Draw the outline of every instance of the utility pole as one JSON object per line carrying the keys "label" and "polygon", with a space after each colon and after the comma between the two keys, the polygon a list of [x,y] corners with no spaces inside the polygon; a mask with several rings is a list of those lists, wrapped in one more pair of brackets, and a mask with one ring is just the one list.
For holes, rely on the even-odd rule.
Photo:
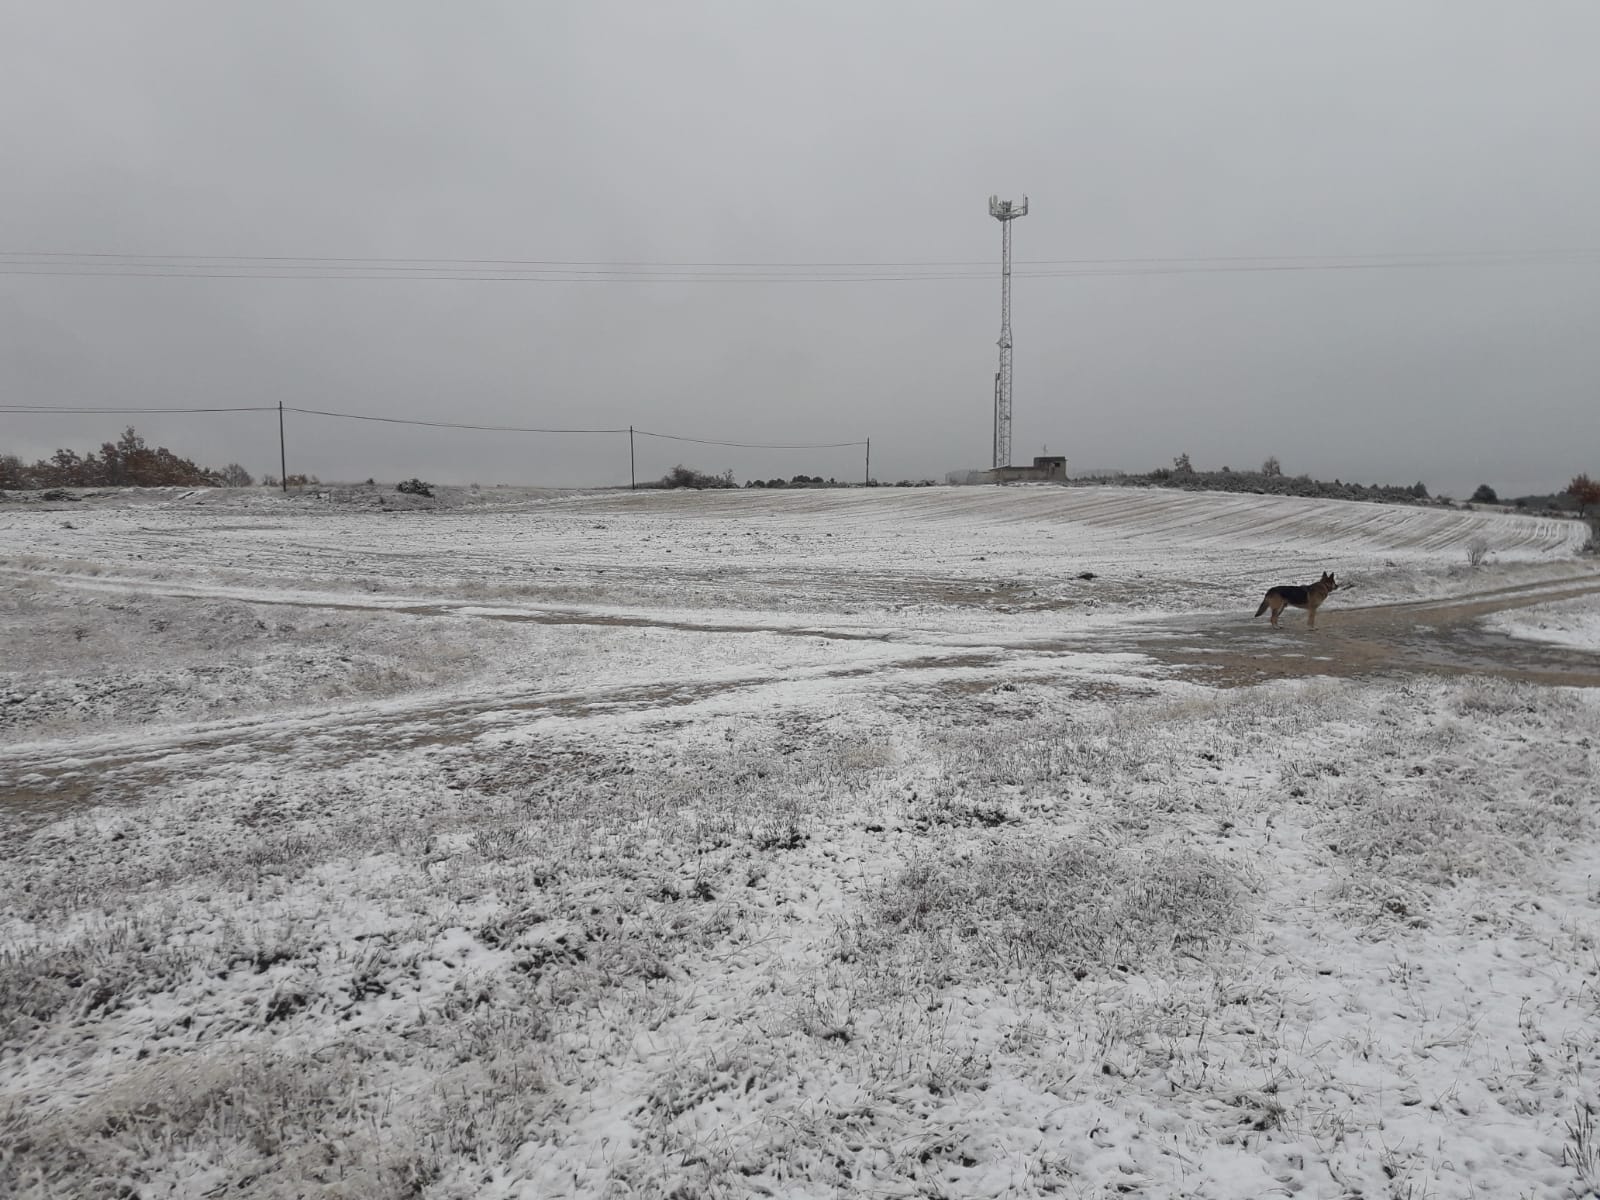
{"label": "utility pole", "polygon": [[284,432],[284,413],[283,404],[280,400],[278,404],[278,409],[280,432],[280,483],[283,493],[287,494],[286,454]]}
{"label": "utility pole", "polygon": [[1001,331],[999,341],[999,370],[996,376],[993,460],[993,467],[997,469],[1010,465],[1011,448],[1012,360],[1011,309],[1011,221],[1028,213],[1028,200],[1026,195],[1019,204],[990,196],[989,214],[1002,223],[1002,266]]}
{"label": "utility pole", "polygon": [[635,462],[634,439],[634,427],[630,425],[629,430],[630,452],[630,490],[636,490]]}
{"label": "utility pole", "polygon": [[865,446],[866,461],[864,483],[869,486],[871,481],[870,468],[870,453],[871,443],[870,437],[866,439]]}

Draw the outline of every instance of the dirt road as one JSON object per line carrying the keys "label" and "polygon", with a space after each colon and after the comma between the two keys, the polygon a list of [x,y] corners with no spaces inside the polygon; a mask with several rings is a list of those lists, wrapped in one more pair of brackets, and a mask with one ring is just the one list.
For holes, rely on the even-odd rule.
{"label": "dirt road", "polygon": [[[907,654],[874,664],[846,663],[801,671],[808,680],[849,687],[933,677],[934,672],[962,671],[964,687],[981,678],[1003,679],[1068,654],[1134,653],[1196,682],[1225,687],[1307,676],[1372,677],[1411,673],[1475,674],[1546,685],[1600,687],[1600,654],[1518,640],[1483,629],[1480,619],[1494,613],[1600,593],[1600,576],[1592,573],[1463,597],[1345,608],[1336,597],[1322,609],[1317,630],[1307,629],[1304,614],[1291,610],[1278,630],[1241,612],[1126,621],[1058,640],[919,640],[917,634],[871,635],[870,640],[905,644]],[[23,828],[115,795],[143,795],[176,773],[188,776],[245,761],[267,762],[287,755],[302,764],[338,765],[375,752],[465,743],[488,731],[536,719],[677,708],[715,697],[789,683],[755,665],[748,674],[567,694],[506,691],[464,698],[429,695],[308,712],[135,730],[0,750],[0,827]],[[640,619],[629,624],[652,624],[691,637],[768,632],[862,640],[860,631]],[[569,624],[586,623],[582,612],[566,611],[515,618]],[[445,608],[431,605],[387,612],[438,615]],[[616,624],[619,617],[594,614],[588,623]],[[503,614],[473,613],[486,619],[509,619]]]}
{"label": "dirt road", "polygon": [[1521,586],[1472,596],[1348,608],[1339,605],[1337,593],[1320,611],[1318,629],[1308,630],[1304,613],[1288,609],[1278,629],[1243,615],[1180,618],[1152,623],[1129,639],[1127,647],[1219,686],[1239,686],[1276,678],[1322,675],[1353,677],[1402,673],[1476,674],[1545,685],[1600,687],[1600,654],[1513,638],[1481,627],[1482,618],[1499,612],[1600,594],[1600,580],[1591,574],[1564,581]]}

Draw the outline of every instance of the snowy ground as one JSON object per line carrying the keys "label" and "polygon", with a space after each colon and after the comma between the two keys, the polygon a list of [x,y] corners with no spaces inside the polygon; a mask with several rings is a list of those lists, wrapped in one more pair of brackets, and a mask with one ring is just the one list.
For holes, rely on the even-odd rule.
{"label": "snowy ground", "polygon": [[1495,615],[1485,622],[1488,626],[1510,636],[1593,652],[1600,652],[1600,610],[1592,603],[1581,599],[1574,602],[1558,602]]}
{"label": "snowy ground", "polygon": [[[1594,790],[1600,711],[1595,641],[1527,642],[1540,622],[1593,631],[1600,584],[1577,523],[1304,500],[1111,489],[931,489],[759,494],[451,493],[433,505],[355,488],[287,498],[264,492],[96,494],[76,503],[0,502],[0,1141],[0,1194],[55,1196],[1187,1196],[1581,1197],[1600,1187],[1600,896]],[[1249,619],[1265,587],[1326,570],[1343,582],[1310,634],[1297,612],[1277,632]]]}

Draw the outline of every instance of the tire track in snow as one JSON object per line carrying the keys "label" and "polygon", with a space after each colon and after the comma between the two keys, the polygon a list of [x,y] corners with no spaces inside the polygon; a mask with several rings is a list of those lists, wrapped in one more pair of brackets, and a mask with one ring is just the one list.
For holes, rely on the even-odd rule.
{"label": "tire track in snow", "polygon": [[[165,779],[216,765],[291,756],[298,764],[336,765],[381,751],[464,743],[495,729],[547,717],[572,718],[690,706],[712,698],[801,682],[828,687],[959,669],[962,685],[1046,671],[1064,655],[1141,655],[1147,667],[1219,686],[1246,685],[1274,678],[1419,673],[1481,674],[1545,684],[1600,687],[1600,655],[1521,641],[1479,628],[1479,618],[1492,613],[1600,593],[1600,579],[1590,576],[1513,586],[1466,597],[1421,600],[1354,608],[1324,607],[1322,627],[1313,632],[1292,624],[1278,630],[1232,615],[1116,621],[1094,631],[1056,639],[943,641],[938,647],[907,642],[914,655],[884,662],[801,669],[781,678],[768,673],[632,685],[606,690],[554,694],[508,690],[480,696],[438,695],[357,704],[313,715],[278,714],[166,729],[152,734],[116,734],[0,749],[0,820],[28,824],[95,801],[111,783],[140,793]],[[469,618],[587,624],[642,624],[690,634],[759,633],[885,641],[889,635],[823,628],[632,619],[605,614],[493,612],[465,603],[453,610]],[[451,605],[407,606],[301,599],[275,601],[304,606],[441,614]]]}
{"label": "tire track in snow", "polygon": [[25,828],[109,799],[117,789],[140,795],[165,781],[247,761],[268,764],[275,759],[291,759],[298,768],[340,766],[374,754],[466,743],[490,732],[544,718],[570,719],[686,707],[714,698],[803,683],[832,684],[871,677],[993,667],[1002,654],[957,647],[940,653],[923,646],[915,656],[886,662],[800,669],[782,677],[766,673],[639,684],[595,691],[555,693],[503,690],[487,695],[438,695],[349,705],[312,714],[269,714],[220,722],[177,725],[146,733],[116,733],[0,748],[0,828]]}

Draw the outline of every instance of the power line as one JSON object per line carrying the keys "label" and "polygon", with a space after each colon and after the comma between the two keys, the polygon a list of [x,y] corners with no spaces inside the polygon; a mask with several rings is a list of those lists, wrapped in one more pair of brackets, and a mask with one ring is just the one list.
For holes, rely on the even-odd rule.
{"label": "power line", "polygon": [[973,261],[836,262],[649,262],[645,261],[484,259],[305,256],[149,255],[54,251],[0,251],[0,259],[15,265],[44,267],[59,266],[102,267],[109,270],[144,267],[166,267],[177,269],[257,268],[262,269],[391,269],[401,271],[524,271],[570,273],[630,274],[655,271],[682,272],[726,271],[909,270],[964,268],[982,268],[985,264]]}
{"label": "power line", "polygon": [[[792,261],[700,261],[578,260],[373,256],[137,254],[90,251],[34,250],[0,250],[0,259],[22,258],[120,260],[132,263],[157,263],[244,264],[248,263],[335,264],[356,267],[374,264],[446,268],[475,267],[501,268],[510,267],[646,270],[757,269],[832,269],[993,268],[984,260]],[[1079,266],[1253,262],[1334,262],[1379,259],[1490,259],[1600,255],[1600,247],[1537,247],[1514,250],[1385,251],[1360,254],[1284,254],[1153,256],[1018,260],[1021,266]]]}
{"label": "power line", "polygon": [[[944,281],[993,278],[988,264],[953,261],[829,263],[699,263],[591,262],[572,260],[343,258],[314,256],[165,256],[57,251],[0,251],[0,275],[223,279],[368,280],[416,279],[461,282],[748,284]],[[1026,278],[1077,278],[1226,273],[1262,273],[1432,269],[1521,264],[1600,265],[1600,248],[1581,247],[1507,251],[1456,251],[1371,254],[1049,259],[1020,263],[1015,275]]]}
{"label": "power line", "polygon": [[[343,265],[356,267],[374,264],[396,264],[409,267],[440,266],[445,268],[484,267],[496,269],[514,267],[549,268],[619,268],[635,270],[734,269],[936,268],[985,266],[982,261],[889,261],[879,262],[845,261],[834,262],[820,261],[718,261],[572,260],[358,256],[218,255],[168,254],[154,255],[103,252],[43,251],[0,251],[0,258],[122,260],[132,264],[155,262],[214,264],[279,263],[288,265],[311,264]],[[1063,262],[1128,261],[1124,260],[1058,260]]]}
{"label": "power line", "polygon": [[130,414],[134,415],[159,414],[218,413],[276,411],[276,406],[179,407],[86,407],[0,404],[0,412],[23,413],[53,413],[99,415]]}
{"label": "power line", "polygon": [[569,429],[506,426],[432,421],[421,419],[387,417],[311,409],[285,405],[283,411],[344,419],[429,427],[484,431],[554,434],[635,435],[691,443],[740,448],[775,449],[806,449],[841,448],[865,445],[864,440],[830,443],[770,443],[722,441],[661,433],[626,427],[615,428]]}
{"label": "power line", "polygon": [[22,276],[100,278],[160,278],[183,279],[313,281],[326,280],[351,281],[393,281],[494,282],[562,284],[577,283],[621,284],[661,283],[672,284],[731,283],[737,284],[798,283],[816,284],[956,280],[973,280],[985,278],[977,273],[906,273],[891,275],[838,274],[834,275],[676,275],[478,274],[443,274],[434,272],[388,273],[313,272],[104,270],[86,269],[19,269],[0,264],[0,276]]}
{"label": "power line", "polygon": [[629,432],[628,428],[569,429],[522,427],[432,421],[420,419],[385,417],[304,408],[285,405],[283,411],[334,418],[392,424],[483,431],[552,434],[625,434]]}
{"label": "power line", "polygon": [[[864,446],[866,441],[785,443],[728,441],[669,434],[628,427],[574,429],[481,424],[360,414],[283,405],[282,412],[340,419],[432,428],[557,435],[633,435],[681,442],[735,448],[768,449],[825,449]],[[0,404],[0,412],[23,413],[55,413],[79,415],[129,415],[237,412],[277,412],[278,406],[196,407],[66,407]]]}
{"label": "power line", "polygon": [[830,443],[760,443],[725,441],[656,433],[634,428],[635,435],[683,442],[724,447],[766,449],[808,449],[841,448],[864,446],[868,443],[864,440]]}
{"label": "power line", "polygon": [[[635,285],[640,284],[817,284],[965,281],[991,281],[992,275],[974,272],[806,275],[666,275],[456,274],[424,273],[276,272],[51,270],[15,269],[0,264],[0,276],[36,276],[66,278],[109,278],[312,281],[416,281],[486,283]],[[1049,271],[1014,270],[1015,278],[1047,279],[1130,278],[1211,274],[1295,273],[1416,270],[1514,264],[1508,260],[1443,260],[1328,264],[1207,266]]]}

